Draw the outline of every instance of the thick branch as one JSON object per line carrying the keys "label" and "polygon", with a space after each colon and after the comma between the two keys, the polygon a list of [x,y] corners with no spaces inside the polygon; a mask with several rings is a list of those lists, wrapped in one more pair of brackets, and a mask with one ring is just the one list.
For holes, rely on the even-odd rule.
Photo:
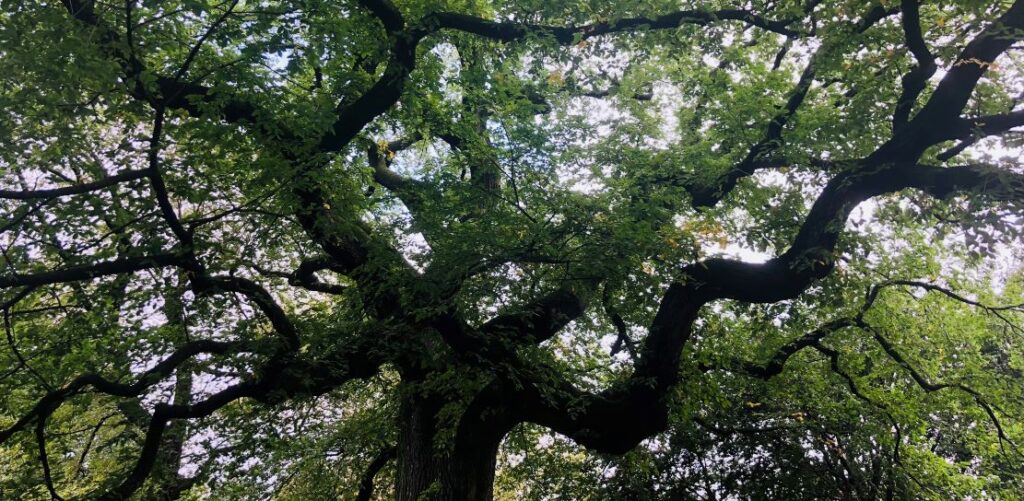
{"label": "thick branch", "polygon": [[401,31],[404,27],[405,23],[402,15],[396,6],[389,0],[358,0],[361,5],[372,12],[380,21],[388,32],[396,32]]}
{"label": "thick branch", "polygon": [[961,118],[948,128],[948,134],[942,138],[947,139],[958,139],[962,141],[957,145],[941,153],[936,157],[941,161],[946,161],[961,153],[968,147],[985,137],[1003,134],[1017,127],[1024,127],[1024,110],[1016,110],[1008,113],[970,118]]}
{"label": "thick branch", "polygon": [[751,264],[732,260],[715,258],[684,268],[686,283],[697,283],[703,293],[713,298],[726,298],[752,302],[773,302],[794,298],[814,281],[827,275],[834,265],[833,251],[849,215],[856,206],[869,198],[910,188],[921,190],[937,198],[943,198],[958,192],[972,191],[1001,200],[1014,200],[1024,195],[1024,176],[987,165],[970,165],[947,168],[907,163],[875,167],[854,168],[833,178],[815,202],[790,248],[780,256],[762,264]]}
{"label": "thick branch", "polygon": [[584,312],[586,305],[578,295],[569,289],[559,289],[532,302],[519,311],[505,313],[494,318],[482,325],[480,329],[483,333],[539,343],[549,339],[564,327]]}
{"label": "thick branch", "polygon": [[1024,0],[1018,0],[997,20],[993,22],[966,46],[919,113],[889,141],[873,153],[869,159],[878,162],[903,161],[916,161],[927,148],[945,139],[950,125],[956,122],[966,106],[980,78],[998,57],[1017,41],[1024,37]]}
{"label": "thick branch", "polygon": [[[603,452],[620,453],[630,449],[643,439],[663,430],[667,422],[667,395],[676,382],[680,352],[689,337],[702,305],[714,300],[728,298],[749,302],[773,302],[796,297],[815,280],[824,276],[833,268],[831,255],[847,217],[856,205],[871,197],[908,188],[917,188],[939,198],[964,190],[983,190],[994,198],[1017,199],[1024,195],[1024,177],[988,166],[968,166],[945,168],[912,164],[899,164],[868,171],[856,170],[839,175],[831,181],[812,208],[791,248],[781,256],[761,265],[721,259],[712,259],[685,268],[685,282],[670,286],[653,321],[633,375],[627,382],[598,394],[582,392],[564,380],[542,385],[526,385],[517,398],[521,405],[522,419],[544,425],[568,436],[585,446]],[[817,343],[812,346],[829,356],[836,365],[835,353]],[[632,424],[627,430],[619,425],[625,422]]]}
{"label": "thick branch", "polygon": [[901,5],[903,30],[908,47],[918,63],[902,79],[903,90],[897,102],[893,118],[893,130],[895,134],[906,125],[913,107],[919,95],[925,88],[928,80],[936,71],[937,65],[923,38],[920,22],[919,4],[920,0],[902,0]]}

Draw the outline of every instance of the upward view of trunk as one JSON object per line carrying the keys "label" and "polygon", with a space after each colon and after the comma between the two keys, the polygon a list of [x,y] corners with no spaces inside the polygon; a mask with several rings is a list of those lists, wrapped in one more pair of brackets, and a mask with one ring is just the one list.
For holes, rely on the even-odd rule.
{"label": "upward view of trunk", "polygon": [[[1024,262],[1018,252],[1024,231],[1024,64],[1024,0],[809,0],[682,2],[675,6],[569,0],[543,2],[355,0],[340,2],[208,0],[171,1],[25,0],[5,3],[0,20],[0,318],[0,499],[321,499],[356,494],[356,501],[478,501],[511,496],[571,499],[748,499],[1017,498],[1021,482],[1024,409],[1020,388],[1024,325]],[[530,457],[513,469],[498,466],[502,457]],[[530,431],[501,442],[520,423]]]}
{"label": "upward view of trunk", "polygon": [[498,447],[511,426],[504,422],[500,412],[482,413],[478,407],[472,405],[463,415],[452,433],[451,424],[439,422],[438,414],[445,402],[441,396],[405,395],[400,409],[396,472],[396,500],[401,501],[415,501],[423,499],[443,501],[490,501],[493,497],[493,487]]}

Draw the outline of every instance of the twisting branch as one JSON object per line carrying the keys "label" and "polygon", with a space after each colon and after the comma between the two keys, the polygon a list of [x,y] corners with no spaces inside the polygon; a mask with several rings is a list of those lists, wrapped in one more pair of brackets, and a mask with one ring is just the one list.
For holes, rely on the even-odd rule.
{"label": "twisting branch", "polygon": [[1008,443],[1017,451],[1016,443],[1006,434],[1000,421],[997,417],[992,406],[981,393],[974,389],[961,383],[931,382],[903,357],[894,346],[882,335],[880,331],[869,324],[861,322],[859,326],[872,333],[873,337],[887,355],[907,372],[919,387],[928,393],[939,391],[945,389],[956,389],[970,395],[987,414],[996,430],[1000,443]]}
{"label": "twisting branch", "polygon": [[637,357],[637,350],[629,334],[629,329],[623,318],[612,304],[612,300],[609,289],[606,284],[603,291],[602,304],[608,317],[616,328],[617,337],[609,353],[613,356],[620,352],[624,347],[632,360],[636,363]]}
{"label": "twisting branch", "polygon": [[[368,147],[367,152],[368,162],[374,170],[374,180],[378,183],[401,197],[403,194],[407,194],[410,186],[419,184],[416,180],[400,174],[390,169],[394,155],[420,139],[421,135],[417,134],[410,138],[383,144],[375,144]],[[403,198],[403,202],[408,206],[417,204],[418,200]]]}
{"label": "twisting branch", "polygon": [[1024,312],[1024,303],[1007,305],[995,306],[988,305],[965,297],[944,287],[931,283],[908,280],[894,280],[882,285],[899,285],[910,286],[924,289],[929,291],[938,292],[958,301],[969,305],[978,307],[990,312],[998,312],[1014,310]]}
{"label": "twisting branch", "polygon": [[[265,133],[271,144],[278,146],[281,138],[292,139],[294,144],[303,143],[286,127],[269,116],[257,114],[257,107],[250,102],[236,98],[220,99],[209,87],[158,74],[151,77],[158,93],[153,95],[142,80],[143,64],[134,54],[125,53],[118,32],[102,23],[95,12],[91,1],[65,0],[65,6],[71,16],[99,33],[97,39],[101,48],[122,66],[131,96],[151,104],[157,112],[150,148],[150,175],[162,213],[186,250],[180,265],[201,276],[204,272],[191,250],[191,232],[180,224],[169,201],[158,170],[157,154],[162,123],[161,113],[166,109],[182,110],[197,118],[207,112],[205,104],[217,104],[225,122],[251,124],[256,132]],[[339,231],[337,221],[352,218],[330,208],[330,200],[320,183],[319,175],[329,159],[311,161],[307,158],[299,158],[286,148],[283,154],[296,170],[296,181],[290,184],[301,205],[296,214],[303,229],[349,272],[366,262],[372,250],[391,258],[392,269],[409,271],[399,253],[371,236],[368,226],[357,220],[344,226],[343,231]],[[339,103],[335,125],[320,141],[321,150],[326,153],[337,152],[349,143],[364,126],[395,103],[413,66],[416,42],[427,33],[411,36],[396,37],[392,47],[392,56],[384,76],[362,96],[351,104]],[[394,301],[372,297],[370,301],[387,304],[383,308],[394,308]],[[360,278],[379,282],[377,274]]]}
{"label": "twisting branch", "polygon": [[35,434],[38,448],[39,458],[42,467],[44,483],[50,495],[52,500],[61,500],[63,499],[57,492],[54,485],[46,447],[45,430],[45,425],[47,416],[39,416],[36,423]]}
{"label": "twisting branch", "polygon": [[996,59],[1024,35],[1024,0],[1018,0],[1001,16],[988,26],[965,47],[920,111],[888,141],[874,152],[869,158],[872,162],[915,161],[931,146],[948,138],[948,126],[956,123],[967,104],[979,80]]}
{"label": "twisting branch", "polygon": [[[945,133],[936,132],[959,117],[985,66],[1006,49],[1004,30],[1024,24],[1024,1],[1020,1],[971,43],[920,113],[868,159],[837,164],[844,169],[827,184],[787,252],[762,265],[715,258],[681,268],[679,281],[668,288],[636,361],[634,376],[599,395],[580,391],[568,381],[524,381],[501,395],[516,402],[515,419],[540,423],[598,450],[622,453],[667,424],[667,395],[677,382],[680,354],[704,305],[725,297],[754,302],[773,302],[795,297],[833,270],[833,254],[845,220],[857,204],[876,196],[912,187],[940,197],[964,191],[988,189],[993,198],[1019,199],[1024,191],[1023,177],[988,166],[935,167],[916,164],[921,153]],[[500,41],[523,41],[537,35],[568,45],[594,36],[645,29],[671,29],[685,23],[702,26],[723,21],[737,21],[792,37],[803,35],[789,20],[772,21],[743,10],[687,11],[647,18],[631,18],[576,27],[562,27],[494,22],[457,13],[431,14],[407,29],[400,12],[389,0],[361,0],[388,32],[389,57],[383,75],[358,98],[336,104],[332,127],[321,137],[308,141],[271,122],[246,101],[230,100],[220,109],[226,121],[256,125],[251,129],[279,152],[293,170],[297,217],[305,232],[330,256],[332,270],[350,275],[358,284],[389,285],[393,269],[419,279],[394,248],[373,239],[372,229],[357,217],[331,206],[331,190],[322,184],[329,161],[345,151],[367,126],[398,103],[415,65],[419,40],[441,30],[457,30]],[[346,380],[375,373],[383,361],[380,349],[363,336],[322,359],[308,360],[294,350],[299,342],[293,326],[268,291],[248,279],[209,276],[195,263],[190,233],[178,222],[165,191],[154,183],[160,207],[186,252],[167,264],[186,268],[197,290],[240,292],[252,300],[292,348],[257,368],[257,375],[195,404],[158,405],[147,428],[145,442],[134,469],[107,498],[123,498],[135,492],[151,472],[169,421],[204,417],[243,397],[270,403],[299,394],[322,392]],[[547,339],[581,313],[586,305],[570,291],[558,291],[516,313],[502,315],[479,330],[496,338]],[[73,17],[98,32],[99,45],[122,65],[131,96],[148,100],[140,59],[123,52],[118,34],[100,23],[91,0],[63,0]],[[180,109],[198,117],[205,104],[219,101],[209,87],[179,81],[198,52],[195,48],[176,77],[154,76],[160,109]],[[0,287],[44,285],[131,272],[155,266],[126,259],[26,276],[0,277]],[[113,396],[135,396],[154,383],[123,385],[84,375],[73,389],[62,388],[46,395],[16,428],[0,431],[0,442],[87,385]],[[383,318],[403,318],[404,296],[383,287],[366,287],[378,296],[367,309]],[[807,93],[805,84],[792,93],[781,118],[771,123],[767,136],[780,133]],[[491,350],[492,343],[472,339],[464,346],[486,356],[507,357],[515,364],[515,349]],[[442,326],[448,320],[457,335],[465,325],[449,310],[416,325]],[[840,375],[839,353],[820,344],[823,335],[806,343],[826,356]],[[160,132],[156,126],[151,144],[151,170],[155,174]],[[315,283],[315,267],[294,276],[299,283]],[[314,155],[288,144],[315,145],[319,151]],[[399,186],[404,180],[381,175],[382,182]],[[852,378],[846,376],[852,391],[859,395]],[[281,142],[275,132],[283,130],[287,140]],[[761,371],[775,370],[771,360]]]}
{"label": "twisting branch", "polygon": [[260,393],[260,386],[250,382],[243,382],[222,390],[199,402],[189,405],[181,405],[157,404],[147,429],[142,449],[134,467],[127,477],[114,489],[99,497],[103,500],[120,500],[127,499],[140,488],[150,473],[157,459],[163,436],[169,422],[173,419],[192,419],[206,417],[234,401]]}
{"label": "twisting branch", "polygon": [[[320,394],[348,380],[369,377],[376,373],[383,360],[379,357],[370,353],[367,343],[378,341],[372,335],[326,355],[321,360],[309,361],[279,356],[265,364],[257,377],[229,387],[197,403],[176,405],[158,404],[150,420],[142,450],[133,469],[121,484],[98,498],[108,500],[126,499],[140,487],[154,466],[164,433],[170,420],[202,418],[241,398],[253,398],[262,402],[276,402],[297,394]],[[93,373],[80,376],[68,384],[46,395],[31,409],[9,428],[0,430],[0,444],[31,422],[49,415],[67,399],[89,386],[101,393],[119,397],[136,397],[167,376],[198,353],[224,354],[246,348],[240,343],[200,340],[185,344],[174,353],[143,374],[132,384],[115,383]]]}
{"label": "twisting branch", "polygon": [[[855,206],[872,197],[914,187],[938,198],[967,190],[985,190],[988,196],[1003,200],[1018,200],[1024,193],[1024,176],[989,166],[977,165],[946,168],[904,163],[852,169],[833,178],[816,201],[789,249],[777,258],[758,264],[715,258],[685,267],[680,275],[685,280],[671,285],[665,294],[649,330],[633,374],[627,381],[597,394],[583,392],[565,380],[526,386],[517,395],[522,419],[549,427],[572,438],[585,447],[609,453],[625,452],[645,438],[664,429],[668,419],[665,396],[678,380],[679,357],[702,307],[709,302],[726,298],[755,303],[776,302],[798,296],[815,281],[829,274],[834,265],[831,255],[846,220]],[[624,421],[634,423],[628,431],[613,425]]]}
{"label": "twisting branch", "polygon": [[343,294],[349,289],[345,285],[333,284],[320,281],[316,276],[317,272],[327,269],[343,274],[345,270],[339,269],[329,256],[319,256],[303,260],[297,269],[290,273],[276,270],[267,269],[255,263],[246,263],[246,265],[254,269],[262,275],[286,279],[290,285],[304,288],[311,291],[338,295]]}
{"label": "twisting branch", "polygon": [[764,363],[743,362],[740,367],[746,374],[763,379],[769,379],[781,373],[790,357],[804,349],[810,347],[818,348],[824,338],[844,328],[855,326],[858,322],[853,318],[842,318],[827,323],[812,331],[780,347],[768,361]]}
{"label": "twisting branch", "polygon": [[345,292],[347,287],[340,285],[325,283],[316,278],[315,273],[322,270],[329,269],[336,272],[342,273],[344,270],[339,269],[330,257],[326,256],[321,256],[302,261],[299,266],[293,273],[286,275],[289,284],[302,286],[310,290],[332,294],[341,294]]}
{"label": "twisting branch", "polygon": [[829,359],[831,371],[835,374],[839,375],[846,383],[851,393],[859,399],[872,405],[884,409],[884,407],[868,397],[861,391],[854,378],[840,367],[840,353],[833,349],[827,347],[820,342],[814,342],[811,347]]}
{"label": "twisting branch", "polygon": [[127,384],[110,381],[95,373],[81,375],[62,387],[49,392],[38,401],[36,405],[9,427],[0,431],[0,443],[4,442],[11,436],[32,421],[47,416],[63,404],[65,400],[89,387],[98,392],[117,397],[136,397],[146,390],[166,377],[184,362],[201,353],[218,354],[227,354],[244,348],[243,344],[232,342],[223,342],[208,340],[198,340],[184,344],[172,354],[139,376],[134,383]]}
{"label": "twisting branch", "polygon": [[301,344],[297,330],[288,316],[267,290],[263,288],[255,282],[245,278],[235,276],[217,277],[207,277],[193,278],[194,287],[200,292],[205,292],[211,289],[218,289],[226,291],[239,293],[253,301],[256,305],[270,321],[276,333],[284,339],[289,350],[297,350]]}
{"label": "twisting branch", "polygon": [[[182,224],[170,201],[169,194],[160,171],[160,161],[161,137],[165,115],[165,108],[162,103],[156,103],[154,121],[148,154],[149,169],[148,175],[158,202],[161,213],[185,250],[182,256],[181,265],[189,271],[192,284],[197,291],[201,292],[216,288],[240,293],[252,300],[271,322],[276,333],[285,339],[287,348],[294,350],[299,348],[300,342],[297,331],[288,316],[267,291],[253,281],[235,276],[225,277],[209,277],[195,255],[193,233]],[[230,7],[222,19],[230,13]]]}
{"label": "twisting branch", "polygon": [[361,5],[372,12],[378,19],[389,33],[401,31],[405,26],[405,22],[402,15],[396,6],[389,0],[358,0]]}
{"label": "twisting branch", "polygon": [[379,452],[370,463],[360,479],[358,492],[356,497],[356,501],[371,501],[375,487],[374,484],[374,479],[387,463],[397,456],[397,447],[388,447]]}
{"label": "twisting branch", "polygon": [[[71,17],[98,33],[96,37],[102,50],[109,54],[123,69],[128,85],[128,91],[132,97],[150,103],[156,102],[155,98],[142,80],[143,66],[142,61],[134,54],[134,44],[122,44],[118,33],[110,26],[103,24],[94,9],[95,5],[94,0],[61,0]],[[182,109],[195,116],[200,116],[204,112],[205,104],[217,104],[221,111],[223,118],[229,122],[249,122],[256,123],[256,107],[248,101],[235,99],[224,101],[218,96],[214,96],[211,88],[194,83],[184,82],[166,75],[155,75],[154,83],[164,107],[176,109]],[[126,45],[129,49],[126,54],[123,50]],[[131,14],[128,8],[126,14]],[[131,29],[126,35],[131,35]]]}
{"label": "twisting branch", "polygon": [[540,343],[550,338],[566,325],[583,313],[586,305],[580,297],[569,289],[559,289],[537,299],[517,311],[506,312],[484,323],[480,328],[481,332],[519,340]]}
{"label": "twisting branch", "polygon": [[379,339],[373,336],[362,336],[353,343],[314,361],[297,359],[291,354],[276,357],[263,366],[258,376],[226,388],[195,404],[157,404],[149,423],[143,445],[135,465],[132,470],[120,485],[99,498],[106,500],[119,500],[126,499],[140,488],[154,467],[169,422],[173,420],[192,419],[207,417],[227,405],[244,398],[251,398],[264,403],[275,403],[296,395],[319,395],[346,381],[367,378],[376,374],[383,360],[370,349]]}
{"label": "twisting branch", "polygon": [[772,71],[777,71],[781,66],[785,58],[789,51],[792,47],[792,39],[787,37],[786,41],[782,45],[776,55],[773,61],[772,67]]}
{"label": "twisting branch", "polygon": [[929,50],[923,38],[920,20],[919,6],[920,0],[901,0],[903,30],[908,47],[918,63],[902,78],[903,91],[897,102],[893,118],[893,130],[895,134],[906,125],[913,107],[920,93],[925,89],[928,79],[936,72],[937,68],[934,57]]}
{"label": "twisting branch", "polygon": [[239,343],[205,340],[198,340],[184,344],[168,357],[149,370],[145,371],[132,384],[127,384],[111,381],[97,374],[85,374],[76,378],[69,383],[47,393],[31,410],[5,429],[0,429],[0,444],[4,443],[12,435],[34,420],[42,419],[48,416],[70,398],[89,386],[101,393],[128,398],[133,398],[171,374],[180,365],[201,353],[223,354],[241,349],[243,345]]}
{"label": "twisting branch", "polygon": [[[414,222],[421,220],[425,197],[434,192],[426,184],[421,181],[398,173],[391,169],[392,161],[397,153],[410,147],[417,142],[423,139],[423,135],[417,132],[410,136],[389,142],[382,142],[367,146],[367,159],[374,172],[373,177],[376,182],[386,188],[404,204],[412,216]],[[435,235],[428,231],[421,231],[428,243],[433,243]]]}
{"label": "twisting branch", "polygon": [[860,399],[874,403],[860,391],[852,377],[839,368],[839,352],[823,345],[824,338],[843,328],[855,327],[871,334],[874,339],[888,356],[908,373],[917,385],[926,392],[930,393],[949,388],[960,390],[970,395],[989,417],[995,427],[1000,443],[1005,441],[1015,448],[1015,444],[1006,434],[992,406],[979,391],[960,383],[932,382],[902,356],[894,345],[885,338],[880,331],[864,320],[866,314],[876,301],[881,291],[886,288],[896,286],[910,286],[923,288],[927,290],[940,292],[958,301],[992,311],[1004,311],[1008,309],[1020,309],[1023,305],[1015,305],[1003,307],[992,307],[966,298],[944,288],[930,284],[908,280],[894,280],[871,286],[868,290],[865,301],[856,316],[832,321],[780,347],[768,361],[762,364],[743,362],[738,367],[746,374],[763,379],[769,379],[782,372],[788,359],[805,348],[813,348],[830,359],[833,371],[845,379],[852,393]]}
{"label": "twisting branch", "polygon": [[790,37],[798,37],[803,34],[799,31],[788,27],[794,20],[770,20],[746,10],[734,9],[724,9],[715,11],[688,10],[652,17],[625,18],[613,21],[590,24],[576,27],[566,27],[507,22],[495,22],[472,16],[449,12],[436,13],[428,17],[426,24],[436,24],[439,28],[461,31],[498,41],[506,42],[521,41],[530,36],[550,36],[562,44],[569,44],[593,37],[621,32],[647,30],[672,29],[684,24],[692,24],[702,26],[725,20],[741,22]]}

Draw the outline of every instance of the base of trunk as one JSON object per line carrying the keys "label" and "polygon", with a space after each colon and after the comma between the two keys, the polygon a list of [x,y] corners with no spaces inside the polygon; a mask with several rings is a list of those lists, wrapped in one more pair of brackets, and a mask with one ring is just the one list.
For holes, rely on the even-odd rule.
{"label": "base of trunk", "polygon": [[489,501],[493,499],[493,486],[498,448],[510,427],[499,419],[500,414],[478,412],[472,404],[460,420],[453,438],[439,439],[439,434],[451,437],[450,430],[438,429],[437,414],[444,403],[439,399],[408,397],[403,401],[400,412],[399,441],[397,451],[396,500],[401,501]]}

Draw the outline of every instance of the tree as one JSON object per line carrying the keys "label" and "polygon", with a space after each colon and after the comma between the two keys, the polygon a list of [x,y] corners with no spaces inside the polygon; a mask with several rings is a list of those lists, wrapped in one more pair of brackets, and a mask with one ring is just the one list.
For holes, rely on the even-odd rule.
{"label": "tree", "polygon": [[904,1],[578,2],[205,1],[117,2],[6,2],[0,15],[2,220],[2,306],[7,344],[0,379],[0,496],[18,498],[176,499],[182,496],[312,498],[480,499],[551,496],[634,499],[1018,497],[1024,486],[1022,399],[1024,281],[1012,243],[1020,243],[1024,178],[1019,153],[1024,1]]}

